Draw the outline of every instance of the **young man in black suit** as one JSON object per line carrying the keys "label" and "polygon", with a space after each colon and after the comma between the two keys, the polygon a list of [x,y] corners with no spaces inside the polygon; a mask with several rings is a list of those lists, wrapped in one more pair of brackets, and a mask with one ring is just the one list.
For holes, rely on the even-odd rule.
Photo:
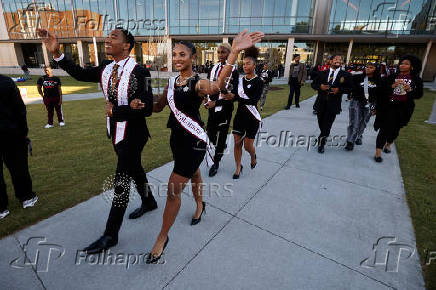
{"label": "young man in black suit", "polygon": [[[106,100],[106,107],[108,134],[112,140],[114,148],[118,158],[115,180],[115,190],[111,208],[103,236],[83,250],[90,254],[98,253],[116,245],[118,241],[118,234],[129,199],[130,179],[134,180],[142,202],[142,206],[130,214],[129,218],[138,218],[148,211],[156,209],[157,205],[149,187],[147,178],[141,163],[141,153],[150,135],[147,126],[145,117],[152,115],[153,101],[152,89],[149,82],[150,78],[150,72],[142,66],[136,64],[129,54],[134,45],[134,38],[131,33],[121,28],[115,28],[105,40],[105,46],[106,54],[112,56],[113,62],[104,61],[99,67],[82,68],[63,56],[60,50],[56,35],[50,33],[43,29],[38,29],[38,33],[60,67],[76,79],[80,81],[97,82],[101,83]],[[145,105],[143,109],[137,110],[130,109],[129,103],[135,99],[140,99]]]}
{"label": "young man in black suit", "polygon": [[318,99],[317,116],[320,133],[318,140],[318,153],[324,153],[324,148],[332,126],[337,114],[340,113],[341,109],[342,95],[351,93],[352,86],[350,74],[340,69],[343,60],[341,55],[335,55],[332,60],[330,68],[325,71],[319,72],[319,74],[312,84],[312,88],[318,91]]}
{"label": "young man in black suit", "polygon": [[9,77],[0,75],[0,88],[2,93],[0,95],[0,190],[0,220],[4,218],[10,214],[8,207],[8,198],[3,173],[3,162],[9,170],[16,196],[22,203],[23,208],[33,207],[38,200],[38,198],[32,190],[32,182],[28,167],[28,154],[27,152],[29,140],[27,137],[28,131],[26,112],[26,108],[21,97],[19,90],[13,80]]}

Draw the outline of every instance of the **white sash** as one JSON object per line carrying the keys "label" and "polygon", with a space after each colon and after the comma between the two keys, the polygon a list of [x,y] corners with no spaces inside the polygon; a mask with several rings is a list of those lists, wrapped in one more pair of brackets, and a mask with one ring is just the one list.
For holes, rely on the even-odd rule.
{"label": "white sash", "polygon": [[[212,82],[218,80],[214,78],[216,73],[216,71],[220,66],[221,63],[218,63],[213,66],[213,67],[210,74],[210,81]],[[222,110],[222,106],[215,106],[215,112],[218,112]],[[235,70],[235,66],[232,67],[232,72],[229,78],[230,78],[229,81],[230,82],[231,77],[234,70]],[[218,100],[223,99],[221,92],[219,94]],[[208,101],[210,101],[210,98],[208,98]],[[217,77],[218,79],[218,76]]]}
{"label": "white sash", "polygon": [[214,149],[215,151],[214,145],[210,142],[206,132],[199,123],[188,116],[181,111],[177,109],[174,99],[174,90],[175,78],[170,76],[167,94],[167,100],[170,108],[176,119],[182,127],[192,135],[198,139],[206,143],[206,158],[207,166],[210,167],[214,163],[213,159]]}
{"label": "white sash", "polygon": [[[245,93],[243,86],[243,77],[241,77],[239,78],[238,91],[238,96],[244,99],[249,99],[249,98]],[[260,122],[261,122],[261,116],[260,114],[254,105],[249,105],[247,104],[245,105],[247,108],[256,119]]]}
{"label": "white sash", "polygon": [[[128,96],[129,80],[132,72],[136,65],[135,59],[129,57],[124,63],[123,70],[119,79],[118,88],[118,99],[117,97],[118,106],[124,105],[128,105]],[[114,64],[115,66],[115,61],[111,62],[113,63],[108,64],[105,68],[102,73],[101,80],[101,84],[105,98],[108,100],[108,89]],[[122,122],[116,122],[115,135],[114,140],[114,144],[117,144],[124,139],[126,131],[127,125],[127,120]],[[111,118],[107,117],[107,127],[108,135],[110,135],[110,119]]]}
{"label": "white sash", "polygon": [[364,79],[364,95],[367,101],[369,100],[369,91],[368,76],[365,76]]}

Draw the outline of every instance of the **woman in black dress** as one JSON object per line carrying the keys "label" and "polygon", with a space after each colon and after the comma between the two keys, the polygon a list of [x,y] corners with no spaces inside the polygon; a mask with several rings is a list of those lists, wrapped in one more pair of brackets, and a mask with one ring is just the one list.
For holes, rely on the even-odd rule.
{"label": "woman in black dress", "polygon": [[390,153],[391,151],[390,146],[398,136],[401,128],[407,125],[410,120],[414,110],[415,104],[414,100],[423,97],[423,84],[422,79],[418,76],[421,69],[421,61],[416,57],[408,55],[401,58],[399,64],[399,72],[388,77],[385,86],[385,92],[377,99],[376,114],[376,119],[374,125],[375,130],[380,129],[376,142],[376,154],[374,158],[376,162],[382,162],[381,152]]}
{"label": "woman in black dress", "polygon": [[[192,72],[192,64],[196,57],[196,50],[192,43],[183,41],[175,45],[172,56],[175,67],[180,73],[176,78],[170,78],[169,83],[158,103],[154,103],[153,112],[161,112],[166,105],[170,106],[171,112],[167,125],[171,130],[170,143],[174,160],[174,168],[169,179],[166,205],[164,210],[162,227],[151,252],[147,258],[147,263],[158,263],[169,240],[168,233],[176,218],[181,204],[181,194],[187,182],[191,180],[193,193],[197,204],[197,208],[191,222],[192,226],[200,222],[206,204],[202,201],[202,179],[199,167],[205,155],[210,153],[205,149],[210,145],[206,133],[203,129],[203,123],[200,118],[199,108],[205,96],[215,94],[225,87],[225,79],[231,75],[232,65],[226,65],[215,83],[208,80],[200,80],[197,74]],[[228,58],[235,61],[239,52],[261,40],[263,33],[257,32],[247,34],[245,30],[233,40],[232,52]],[[139,100],[135,100],[130,103],[132,108],[137,109],[144,106]]]}
{"label": "woman in black dress", "polygon": [[257,104],[260,99],[263,89],[264,84],[263,79],[259,77],[255,74],[256,62],[258,54],[258,49],[254,46],[245,50],[243,62],[243,68],[245,76],[239,78],[237,102],[238,101],[238,108],[233,122],[234,150],[234,155],[236,166],[236,170],[233,176],[233,179],[238,179],[243,168],[241,164],[242,150],[242,146],[250,154],[251,160],[251,168],[254,169],[257,163],[254,144],[254,140],[259,128],[261,120],[260,114],[257,108]]}

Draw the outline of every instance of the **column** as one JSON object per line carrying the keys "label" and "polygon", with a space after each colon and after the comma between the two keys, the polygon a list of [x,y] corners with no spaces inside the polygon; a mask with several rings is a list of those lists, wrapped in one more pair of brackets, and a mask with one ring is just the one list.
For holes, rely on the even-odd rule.
{"label": "column", "polygon": [[352,49],[353,45],[353,41],[354,42],[352,38],[349,43],[349,45],[346,58],[346,63],[344,64],[349,65],[350,60],[351,56]]}
{"label": "column", "polygon": [[93,38],[94,53],[95,55],[95,66],[99,66],[99,62],[98,55],[97,46],[96,39],[94,36]]}
{"label": "column", "polygon": [[422,78],[423,74],[424,71],[427,63],[429,54],[432,46],[432,40],[429,40],[427,43],[427,45],[425,53],[423,57],[422,65],[422,69],[420,73],[420,77]]}
{"label": "column", "polygon": [[285,63],[284,77],[287,78],[289,77],[289,73],[290,67],[292,61],[292,57],[293,55],[295,38],[288,38],[287,48],[286,52]]}
{"label": "column", "polygon": [[318,53],[319,41],[316,41],[314,52],[313,61],[312,66],[316,66],[317,64]]}
{"label": "column", "polygon": [[84,56],[83,44],[81,40],[77,40],[77,45],[79,60],[79,65],[83,68],[85,63]]}
{"label": "column", "polygon": [[173,38],[169,37],[167,39],[167,62],[168,72],[172,72],[172,39]]}
{"label": "column", "polygon": [[48,52],[45,44],[43,42],[42,45],[42,49],[44,61],[45,66],[49,66],[50,65],[50,61],[48,56]]}

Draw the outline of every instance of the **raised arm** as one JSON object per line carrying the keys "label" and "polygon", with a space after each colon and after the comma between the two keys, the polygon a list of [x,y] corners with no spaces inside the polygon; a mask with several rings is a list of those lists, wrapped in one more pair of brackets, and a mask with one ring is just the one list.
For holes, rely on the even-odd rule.
{"label": "raised arm", "polygon": [[200,80],[196,86],[196,90],[200,96],[208,95],[213,95],[219,93],[221,89],[225,88],[227,78],[231,75],[233,66],[234,66],[237,60],[239,53],[243,50],[252,46],[263,38],[264,34],[261,32],[257,32],[247,33],[247,29],[244,29],[244,31],[240,33],[234,38],[231,52],[228,57],[227,62],[218,78],[217,82],[212,82],[208,80]]}
{"label": "raised arm", "polygon": [[48,50],[53,56],[58,65],[70,75],[74,78],[79,81],[92,82],[99,82],[104,65],[99,66],[97,67],[83,68],[75,64],[71,59],[66,59],[64,54],[60,50],[59,43],[56,34],[51,33],[44,29],[38,29],[37,32],[39,37],[41,37],[43,42]]}

